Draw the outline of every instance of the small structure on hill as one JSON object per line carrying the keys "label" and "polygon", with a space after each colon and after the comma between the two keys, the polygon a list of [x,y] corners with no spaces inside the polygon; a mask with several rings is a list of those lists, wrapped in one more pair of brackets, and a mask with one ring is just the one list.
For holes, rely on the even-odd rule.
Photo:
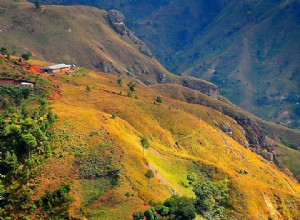
{"label": "small structure on hill", "polygon": [[21,80],[17,80],[9,78],[0,78],[0,85],[11,84],[17,86],[32,88],[36,87],[35,86],[35,83],[33,82]]}
{"label": "small structure on hill", "polygon": [[20,86],[25,87],[34,88],[35,86],[35,84],[31,82],[27,82],[23,81],[20,83]]}
{"label": "small structure on hill", "polygon": [[72,65],[62,64],[57,64],[55,65],[43,67],[40,70],[43,72],[51,74],[60,73],[62,73],[67,72],[71,70]]}

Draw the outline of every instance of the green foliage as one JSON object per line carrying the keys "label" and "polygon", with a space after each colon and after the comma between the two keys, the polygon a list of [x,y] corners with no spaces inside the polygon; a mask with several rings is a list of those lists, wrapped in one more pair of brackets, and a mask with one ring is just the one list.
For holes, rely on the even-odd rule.
{"label": "green foliage", "polygon": [[145,176],[148,180],[148,188],[150,188],[150,179],[154,178],[154,174],[152,170],[148,169],[144,175],[145,175]]}
{"label": "green foliage", "polygon": [[130,92],[127,92],[127,97],[133,98],[132,97],[132,92],[128,91]]}
{"label": "green foliage", "polygon": [[193,199],[192,199],[185,197],[181,197],[177,195],[174,195],[165,201],[163,205],[169,209],[169,211],[167,214],[170,218],[172,215],[174,219],[183,220],[190,220],[195,219],[196,215],[196,210],[195,208]]}
{"label": "green foliage", "polygon": [[134,212],[133,215],[133,220],[139,220],[144,219],[144,212],[142,211],[138,211],[140,212]]}
{"label": "green foliage", "polygon": [[32,54],[30,51],[27,51],[27,52],[21,55],[21,57],[25,60],[29,60],[31,58]]}
{"label": "green foliage", "polygon": [[196,173],[192,172],[189,172],[187,175],[187,180],[188,180],[190,185],[197,180],[197,176]]}
{"label": "green foliage", "polygon": [[91,90],[90,86],[87,86],[86,89],[87,92],[91,92]]}
{"label": "green foliage", "polygon": [[120,86],[123,84],[123,80],[122,79],[118,79],[117,82]]}
{"label": "green foliage", "polygon": [[19,165],[17,157],[15,153],[10,153],[8,150],[5,154],[5,158],[3,162],[6,164],[8,170],[9,169],[15,170],[17,169]]}
{"label": "green foliage", "polygon": [[[2,209],[1,215],[8,216],[3,213],[9,213],[11,206],[17,211],[21,213],[25,211],[33,212],[37,208],[36,205],[27,205],[30,201],[29,185],[33,189],[36,183],[32,180],[37,177],[40,173],[39,165],[42,163],[43,159],[51,155],[51,148],[49,140],[51,138],[49,131],[51,123],[48,121],[54,122],[55,115],[52,112],[48,113],[47,104],[46,99],[39,102],[41,93],[34,94],[32,89],[11,85],[0,85],[0,119],[0,151],[3,152],[0,156],[0,168],[2,180],[0,186],[0,200],[5,198],[5,202],[0,204]],[[29,106],[36,106],[38,107],[34,107],[34,112],[32,115]],[[13,204],[21,204],[19,207]]]}
{"label": "green foliage", "polygon": [[112,114],[111,118],[114,119],[116,119],[117,115],[116,117],[116,114]]}
{"label": "green foliage", "polygon": [[3,47],[1,47],[0,52],[3,56],[4,55],[8,54],[8,52],[7,48]]}
{"label": "green foliage", "polygon": [[161,103],[162,103],[162,99],[161,96],[157,96],[156,98],[156,102]]}
{"label": "green foliage", "polygon": [[6,192],[4,185],[3,186],[2,181],[0,181],[0,201],[4,199],[4,194],[5,196]]}
{"label": "green foliage", "polygon": [[143,148],[143,155],[144,153],[144,149],[148,149],[150,146],[150,145],[147,138],[144,136],[140,139],[140,142]]}
{"label": "green foliage", "polygon": [[130,82],[126,85],[129,87],[130,91],[133,91],[131,92],[135,91],[135,86],[137,85],[132,82]]}
{"label": "green foliage", "polygon": [[154,174],[152,170],[148,169],[145,174],[145,177],[148,179],[150,179],[154,177]]}
{"label": "green foliage", "polygon": [[148,209],[150,210],[146,210],[144,213],[145,218],[146,216],[146,220],[156,220],[157,218],[157,216],[153,209]]}
{"label": "green foliage", "polygon": [[216,182],[216,183],[210,181],[202,182],[201,182],[196,185],[195,185],[193,190],[196,196],[195,205],[197,212],[203,216],[208,219],[222,218],[225,207],[224,207],[227,203],[229,199],[229,193],[228,195],[229,190],[227,184],[227,180],[223,180],[225,181]]}
{"label": "green foliage", "polygon": [[35,0],[34,3],[35,7],[37,10],[41,8],[41,4],[40,0]]}
{"label": "green foliage", "polygon": [[51,109],[48,111],[47,118],[50,124],[52,124],[56,122],[57,121],[57,117],[56,116]]}
{"label": "green foliage", "polygon": [[71,189],[71,183],[67,183],[69,184],[62,184],[59,188],[59,189],[52,193],[48,190],[45,191],[45,195],[43,196],[41,200],[37,200],[36,203],[36,204],[41,205],[45,204],[48,210],[51,211],[55,206],[60,204],[67,203],[72,199],[69,194],[69,193]]}

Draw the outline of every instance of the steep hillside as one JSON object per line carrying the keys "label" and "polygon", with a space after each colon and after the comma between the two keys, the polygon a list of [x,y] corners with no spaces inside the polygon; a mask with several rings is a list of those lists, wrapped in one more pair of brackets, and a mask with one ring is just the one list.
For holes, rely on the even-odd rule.
{"label": "steep hillside", "polygon": [[[232,118],[244,129],[248,143],[234,136],[235,140],[261,155],[265,158],[276,163],[280,166],[282,162],[292,170],[295,176],[299,176],[298,169],[299,165],[296,161],[293,168],[286,160],[279,161],[276,154],[277,144],[269,141],[268,136],[283,144],[298,150],[300,145],[299,132],[266,123],[241,110],[227,101],[222,102],[215,99],[225,99],[219,96],[218,88],[214,85],[205,81],[185,76],[184,77],[172,75],[158,63],[147,48],[123,23],[123,16],[116,11],[107,12],[92,8],[80,6],[72,7],[48,6],[37,11],[33,5],[24,1],[14,2],[4,0],[1,4],[1,20],[3,20],[0,38],[8,49],[18,55],[27,50],[31,50],[35,57],[60,62],[72,62],[106,72],[119,74],[140,85],[162,83],[169,85],[163,86],[164,92],[174,98],[178,98],[187,102],[199,104],[213,108]],[[230,133],[230,127],[223,123],[218,123],[220,128]],[[212,99],[201,93],[209,95]]]}
{"label": "steep hillside", "polygon": [[[172,95],[165,92],[164,87],[136,85],[134,91],[129,90],[127,78],[123,78],[122,83],[118,83],[119,76],[97,72],[80,68],[73,76],[64,73],[53,76],[38,73],[37,68],[23,62],[23,66],[16,61],[1,60],[1,68],[7,70],[3,77],[28,80],[36,83],[36,96],[41,89],[45,98],[49,99],[49,106],[56,115],[57,121],[52,116],[42,117],[35,121],[35,111],[31,108],[28,113],[16,106],[17,111],[12,115],[9,107],[1,101],[1,114],[5,115],[5,120],[1,121],[1,126],[7,127],[1,135],[0,141],[3,141],[3,135],[13,134],[15,126],[21,123],[22,128],[31,120],[37,122],[51,119],[53,123],[48,136],[51,146],[51,153],[44,157],[42,152],[31,148],[31,160],[27,161],[28,155],[24,157],[24,167],[31,166],[28,182],[22,182],[23,178],[18,178],[14,175],[10,175],[12,183],[3,182],[9,200],[0,200],[1,216],[9,216],[15,219],[21,218],[40,219],[50,218],[59,219],[65,218],[112,219],[131,219],[133,211],[146,210],[150,204],[164,200],[174,193],[193,198],[192,185],[188,184],[186,177],[189,172],[194,172],[198,178],[196,182],[228,180],[229,198],[223,214],[229,218],[242,219],[298,219],[300,215],[299,211],[300,199],[299,195],[300,187],[296,181],[282,172],[272,163],[255,154],[248,147],[248,142],[243,129],[236,121],[216,110],[202,105],[189,103],[172,98]],[[16,168],[18,177],[23,177],[27,173],[22,168],[23,160],[19,159],[20,167]],[[144,174],[149,168],[154,174],[149,185]],[[143,149],[141,142],[142,137],[148,140],[149,148]],[[46,65],[38,61],[31,60],[31,65]],[[221,125],[229,126],[231,131],[225,130]],[[187,88],[178,85],[178,92]],[[10,91],[1,86],[1,92]],[[219,102],[204,95],[208,100]],[[162,97],[159,102],[157,96]],[[35,101],[31,98],[26,101]],[[21,119],[18,114],[23,115]]]}
{"label": "steep hillside", "polygon": [[8,0],[0,1],[0,14],[1,26],[0,39],[1,45],[7,48],[10,53],[19,55],[28,50],[32,52],[34,57],[54,62],[60,62],[73,63],[108,73],[123,74],[137,78],[142,82],[147,84],[160,83],[178,83],[199,90],[215,97],[219,99],[219,93],[217,87],[211,83],[194,78],[186,77],[179,77],[170,73],[160,65],[151,54],[146,45],[132,34],[127,28],[124,33],[119,31],[126,27],[120,20],[121,28],[117,29],[120,15],[117,13],[109,17],[107,12],[94,8],[80,6],[72,7],[48,6],[40,10],[36,10],[33,4],[23,1],[12,2]]}
{"label": "steep hillside", "polygon": [[193,0],[189,1],[169,0],[147,1],[142,0],[134,1],[126,1],[122,0],[106,1],[54,0],[47,0],[46,3],[65,4],[82,4],[96,6],[107,10],[116,8],[125,14],[126,23],[132,28],[139,37],[146,42],[162,64],[175,73],[195,76],[209,80],[219,86],[223,95],[239,106],[260,117],[291,127],[299,128],[299,72],[299,40],[300,35],[299,14],[300,5],[298,1],[273,0],[259,1],[237,0],[233,1],[223,0],[212,1],[204,0],[199,1]]}

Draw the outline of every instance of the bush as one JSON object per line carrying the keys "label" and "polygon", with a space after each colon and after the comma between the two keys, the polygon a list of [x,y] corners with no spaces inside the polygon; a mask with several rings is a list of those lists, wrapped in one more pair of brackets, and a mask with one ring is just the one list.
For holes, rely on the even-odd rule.
{"label": "bush", "polygon": [[161,103],[162,103],[162,99],[159,95],[158,97],[157,95],[156,102]]}
{"label": "bush", "polygon": [[29,60],[31,58],[32,54],[30,51],[27,51],[27,52],[21,55],[21,57],[25,60]]}
{"label": "bush", "polygon": [[195,207],[198,213],[207,218],[210,216],[209,218],[220,218],[224,215],[223,214],[225,208],[224,207],[227,203],[229,199],[229,196],[228,192],[229,190],[227,186],[227,181],[225,180],[226,181],[222,181],[214,183],[210,181],[202,182],[195,185],[193,190],[196,196],[195,205]]}
{"label": "bush", "polygon": [[138,211],[140,212],[134,212],[133,215],[133,219],[135,220],[139,220],[144,219],[144,212],[142,211]]}
{"label": "bush", "polygon": [[135,86],[137,85],[132,82],[130,82],[126,85],[129,87],[130,91],[133,91],[131,92],[135,91]]}

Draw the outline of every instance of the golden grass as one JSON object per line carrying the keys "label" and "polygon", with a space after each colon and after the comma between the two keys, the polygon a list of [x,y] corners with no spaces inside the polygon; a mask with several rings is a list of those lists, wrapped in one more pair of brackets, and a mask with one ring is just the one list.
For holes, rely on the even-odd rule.
{"label": "golden grass", "polygon": [[[114,189],[96,201],[90,214],[91,219],[101,216],[101,219],[113,219],[112,213],[124,213],[124,219],[128,219],[133,211],[144,209],[149,200],[161,201],[165,199],[175,191],[181,195],[193,196],[192,190],[183,186],[187,174],[195,164],[213,167],[215,171],[212,176],[216,179],[230,178],[235,194],[242,194],[242,198],[233,203],[235,208],[252,219],[265,218],[282,214],[270,214],[272,210],[266,203],[264,195],[267,195],[274,207],[278,206],[274,198],[275,193],[280,197],[283,203],[291,196],[298,199],[299,185],[277,169],[276,167],[242,146],[220,130],[214,125],[213,121],[225,121],[231,125],[239,138],[244,138],[240,127],[231,119],[210,108],[186,103],[169,98],[157,90],[144,86],[138,86],[134,93],[139,99],[130,98],[118,94],[120,90],[125,94],[128,90],[124,84],[121,88],[117,83],[117,76],[89,72],[88,75],[62,76],[60,83],[64,95],[59,99],[51,102],[51,106],[59,118],[55,131],[65,130],[72,138],[66,141],[60,141],[57,152],[72,161],[72,154],[67,154],[66,150],[73,146],[78,146],[83,149],[92,148],[104,140],[100,138],[90,138],[88,134],[93,131],[102,131],[113,143],[112,147],[118,150],[123,174],[121,186]],[[77,206],[73,207],[72,213],[76,216],[76,207],[80,206],[82,187],[76,183],[73,190],[78,192],[76,199]],[[140,136],[146,136],[149,140],[151,147],[145,151],[143,156],[140,141]],[[147,169],[152,169],[156,175],[150,182],[151,188],[147,187],[147,179],[143,176]],[[164,103],[157,105],[152,105],[157,95],[161,95]],[[295,206],[285,208],[286,215],[290,215]],[[57,177],[57,181],[75,177],[66,173],[66,178]],[[127,192],[134,193],[134,198],[128,198],[123,195]],[[87,84],[93,89],[90,93],[85,90]],[[239,174],[239,170],[247,170],[249,174]],[[245,205],[245,211],[240,208],[240,201]],[[110,119],[112,114],[116,114],[116,119]],[[298,211],[293,215],[300,216]]]}

